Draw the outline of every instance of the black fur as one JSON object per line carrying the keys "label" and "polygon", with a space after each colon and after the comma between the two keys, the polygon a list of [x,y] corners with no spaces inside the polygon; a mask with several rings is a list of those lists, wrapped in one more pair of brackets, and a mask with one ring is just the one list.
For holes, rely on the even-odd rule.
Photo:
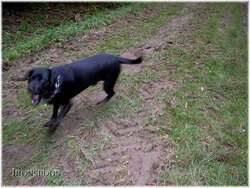
{"label": "black fur", "polygon": [[[32,94],[32,103],[35,105],[39,104],[40,100],[43,98],[48,101],[49,104],[53,104],[53,112],[51,120],[44,125],[45,127],[54,128],[60,123],[63,118],[71,108],[70,99],[91,85],[94,85],[98,82],[104,80],[104,91],[108,94],[106,98],[96,104],[100,104],[108,101],[115,93],[113,89],[120,72],[120,64],[137,64],[142,62],[141,57],[134,60],[132,60],[108,54],[103,54],[101,55],[96,55],[81,61],[62,66],[51,68],[53,69],[40,68],[36,68],[31,70],[26,74],[25,79],[29,79],[28,89]],[[58,117],[58,110],[61,105],[65,105]]]}

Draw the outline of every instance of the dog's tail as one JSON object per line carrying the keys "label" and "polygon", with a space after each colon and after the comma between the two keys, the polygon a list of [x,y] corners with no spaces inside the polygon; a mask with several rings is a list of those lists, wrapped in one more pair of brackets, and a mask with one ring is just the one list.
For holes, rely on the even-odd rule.
{"label": "dog's tail", "polygon": [[121,64],[140,64],[141,63],[143,59],[142,56],[134,60],[128,59],[127,58],[119,57],[120,63]]}

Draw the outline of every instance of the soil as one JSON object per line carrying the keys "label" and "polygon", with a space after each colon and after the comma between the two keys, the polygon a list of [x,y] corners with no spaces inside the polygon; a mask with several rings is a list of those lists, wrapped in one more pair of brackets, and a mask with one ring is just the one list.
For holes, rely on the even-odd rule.
{"label": "soil", "polygon": [[[159,103],[155,97],[161,90],[166,89],[177,90],[180,83],[174,83],[169,80],[167,76],[163,76],[151,85],[145,84],[140,84],[136,90],[140,95],[145,103],[141,108],[136,117],[126,121],[122,120],[113,121],[109,120],[105,121],[101,131],[110,136],[111,140],[110,144],[97,153],[93,158],[89,157],[84,148],[82,148],[83,155],[91,161],[91,166],[85,170],[85,184],[90,185],[96,184],[105,185],[157,185],[157,179],[156,175],[160,170],[160,163],[164,164],[166,170],[170,169],[173,162],[173,149],[171,143],[167,140],[168,135],[160,136],[153,134],[147,134],[141,129],[146,126],[146,118],[151,115],[158,117],[163,114],[163,109],[167,106],[175,107],[179,103],[173,99],[168,103]],[[118,31],[125,27],[130,27],[157,14],[160,10],[169,4],[162,4],[162,6],[154,6],[138,16],[131,15],[120,19],[101,29],[89,31],[86,35],[66,44],[62,44],[58,43],[39,53],[27,58],[23,58],[12,63],[3,73],[3,100],[8,100],[10,91],[14,95],[12,100],[17,101],[18,89],[26,87],[26,83],[13,81],[9,75],[22,75],[28,70],[38,66],[43,62],[52,62],[56,66],[62,62],[72,62],[76,60],[76,56],[84,51],[95,52],[92,48],[93,45],[105,38],[112,35],[112,31]],[[171,39],[183,32],[183,28],[187,27],[188,32],[192,32],[192,27],[185,25],[194,17],[193,13],[186,14],[189,6],[199,6],[199,4],[186,3],[181,11],[182,15],[174,19],[169,19],[167,24],[160,26],[156,34],[142,43],[136,45],[134,49],[126,50],[122,52],[121,56],[129,58],[134,58],[140,55],[146,58],[162,51],[170,45],[177,46]],[[98,115],[98,109],[103,108],[94,106],[97,102],[106,96],[102,89],[98,89],[91,94],[85,97],[81,95],[76,96],[73,100],[75,110],[66,116],[55,133],[51,135],[56,141],[56,145],[61,144],[67,136],[71,135],[78,136],[82,126],[82,122],[90,119]],[[21,144],[9,147],[3,146],[3,178],[5,178],[14,166],[21,162],[19,159],[25,159],[27,155],[32,155],[37,146],[28,147]],[[67,175],[68,179],[74,179],[76,167],[67,157],[66,153],[55,157],[48,163],[51,165],[57,165],[60,170]],[[157,62],[148,62],[135,66],[123,66],[122,73],[132,75],[138,73],[146,66],[152,66],[157,72]],[[14,118],[24,116],[26,112],[22,111],[14,105],[3,110],[3,123],[9,117]],[[26,184],[34,185],[44,185],[44,179],[34,179]],[[84,142],[91,143],[91,136],[86,136]],[[23,180],[21,179],[11,183],[15,185],[21,184]],[[174,68],[165,71],[167,75],[175,71],[175,66]],[[156,127],[147,125],[151,131],[157,131]],[[157,104],[156,108],[152,110],[148,104]],[[124,92],[120,87],[116,88],[117,93]],[[84,111],[76,111],[81,106],[85,106]],[[94,183],[98,177],[100,183]],[[111,100],[118,100],[116,96]]]}

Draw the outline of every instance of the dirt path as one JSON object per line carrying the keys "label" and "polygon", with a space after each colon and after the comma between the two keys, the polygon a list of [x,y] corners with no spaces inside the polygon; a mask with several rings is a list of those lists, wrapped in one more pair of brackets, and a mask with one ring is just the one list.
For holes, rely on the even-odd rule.
{"label": "dirt path", "polygon": [[[102,173],[103,179],[103,183],[109,185],[154,185],[155,180],[152,171],[157,169],[158,161],[168,161],[168,164],[171,164],[173,152],[171,145],[167,140],[165,136],[151,136],[140,130],[146,125],[146,118],[151,114],[158,116],[166,106],[166,104],[158,104],[156,110],[155,108],[152,112],[147,105],[143,106],[136,117],[127,122],[106,122],[104,126],[107,133],[111,136],[112,144],[106,148],[94,158],[95,163],[88,171],[89,177],[93,179],[94,174]],[[138,44],[135,48],[128,52],[124,52],[121,56],[132,58],[135,51],[138,54],[143,54],[145,58],[160,52],[166,45],[171,44],[171,39],[180,33],[185,24],[192,18],[192,13],[172,20],[165,25],[159,28],[157,33],[142,44]],[[137,88],[137,91],[148,104],[152,104],[156,103],[157,95],[162,89],[176,89],[176,84],[169,81],[167,77],[159,79],[151,88],[148,84],[143,84]],[[123,72],[132,74],[140,71],[147,64],[143,64],[135,68],[127,66],[123,68]],[[117,172],[121,171],[124,170],[126,175],[117,182]],[[187,10],[186,6],[182,11],[183,15]],[[154,126],[149,128],[154,129]]]}
{"label": "dirt path", "polygon": [[[110,138],[110,142],[106,145],[94,155],[90,156],[84,147],[80,148],[83,156],[92,162],[85,170],[84,184],[91,185],[95,184],[106,185],[157,185],[157,177],[154,175],[161,170],[158,163],[165,163],[165,170],[170,168],[173,161],[173,148],[166,135],[162,136],[146,133],[144,129],[145,125],[151,131],[157,131],[157,127],[151,125],[147,125],[147,117],[151,116],[156,117],[160,117],[167,104],[159,103],[157,97],[162,90],[167,89],[174,90],[178,89],[178,83],[174,83],[169,80],[167,75],[173,73],[172,69],[163,71],[165,75],[151,85],[144,83],[137,86],[136,91],[140,96],[144,104],[140,106],[138,113],[128,120],[106,120],[98,130],[99,131]],[[69,62],[74,61],[82,54],[95,54],[96,52],[93,48],[97,43],[125,27],[134,27],[136,24],[155,16],[163,9],[167,10],[168,4],[161,4],[164,6],[155,6],[148,9],[139,16],[128,16],[118,20],[106,27],[96,30],[91,30],[87,35],[67,44],[57,44],[40,53],[28,58],[23,58],[15,62],[14,65],[8,66],[3,74],[3,100],[11,99],[18,102],[18,93],[20,88],[25,88],[26,83],[19,83],[12,81],[9,75],[21,75],[29,69],[39,66],[44,62],[49,62],[56,66],[63,62]],[[97,89],[89,96],[85,96],[79,95],[74,98],[74,110],[64,119],[59,128],[51,137],[56,140],[55,145],[60,145],[69,135],[73,136],[81,143],[91,144],[92,140],[101,138],[89,138],[86,134],[83,138],[80,134],[83,122],[90,120],[96,116],[102,107],[96,107],[94,104],[106,95],[101,89]],[[175,43],[171,40],[184,31],[183,28],[188,28],[187,24],[193,17],[193,13],[188,13],[189,7],[195,8],[199,4],[192,4],[188,3],[183,6],[180,16],[166,20],[166,23],[159,27],[157,32],[152,36],[141,43],[139,43],[132,49],[123,51],[121,56],[131,58],[135,57],[141,54],[146,58],[161,53],[163,49],[167,48]],[[8,147],[3,146],[3,164],[4,170],[3,177],[6,177],[14,166],[21,162],[18,158],[23,160],[27,157],[24,153],[31,154],[38,150],[35,146],[31,153],[28,152],[27,147],[22,144]],[[52,152],[51,156],[59,156],[52,159],[47,163],[52,166],[56,166],[66,175],[68,179],[73,181],[75,177],[76,166],[62,153],[59,155]],[[152,61],[147,62],[137,66],[123,66],[123,74],[133,75],[148,67],[157,72],[160,62]],[[13,105],[4,110],[2,119],[13,118],[27,112]],[[43,184],[44,180],[39,179],[25,183],[30,184]],[[117,93],[126,93],[123,88],[117,86]],[[177,105],[173,98],[170,104],[172,106]],[[19,185],[21,180],[16,180],[14,184]],[[80,109],[84,105],[84,110]],[[153,109],[149,104],[153,105]]]}

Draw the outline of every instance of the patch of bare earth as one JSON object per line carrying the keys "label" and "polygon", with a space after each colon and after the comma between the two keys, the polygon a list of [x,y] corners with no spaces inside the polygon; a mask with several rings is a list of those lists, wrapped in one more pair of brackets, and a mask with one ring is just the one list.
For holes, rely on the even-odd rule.
{"label": "patch of bare earth", "polygon": [[[170,89],[174,90],[178,89],[178,84],[168,80],[168,75],[175,69],[163,71],[164,75],[151,85],[146,83],[141,84],[136,89],[144,103],[138,113],[134,117],[129,120],[105,121],[103,127],[98,128],[111,137],[111,142],[91,158],[84,148],[80,148],[84,157],[90,160],[91,164],[85,171],[84,184],[117,185],[159,185],[159,180],[157,174],[161,170],[159,163],[162,162],[165,166],[166,171],[171,168],[173,151],[171,144],[168,140],[168,135],[159,136],[145,132],[145,125],[152,131],[157,131],[157,128],[152,125],[147,125],[146,118],[150,116],[159,117],[163,114],[163,109],[170,105],[175,106],[179,104],[173,99],[166,104],[157,102],[158,94],[164,89]],[[66,62],[75,61],[76,54],[84,54],[85,52],[94,53],[92,46],[104,38],[112,34],[112,30],[117,31],[124,27],[132,27],[137,23],[156,15],[159,10],[168,6],[162,3],[163,6],[154,6],[138,16],[130,16],[121,19],[102,29],[90,31],[86,36],[80,37],[77,41],[73,41],[67,44],[58,44],[54,45],[43,52],[39,53],[34,57],[24,58],[14,63],[24,65],[18,68],[14,66],[3,73],[3,83],[5,86],[6,97],[8,90],[13,89],[12,85],[21,85],[21,87],[26,87],[25,83],[17,83],[8,79],[8,74],[14,74],[23,75],[28,69],[39,66],[41,62],[52,62],[56,65],[62,62]],[[143,43],[136,45],[134,49],[124,51],[121,56],[130,58],[137,57],[139,53],[145,57],[149,57],[164,50],[172,43],[171,39],[183,32],[183,29],[186,25],[193,17],[193,13],[188,15],[182,15],[179,17],[166,21],[166,24],[157,29],[160,31],[150,38],[145,40]],[[64,120],[56,131],[52,136],[56,140],[56,144],[60,144],[68,135],[73,135],[78,136],[79,130],[83,125],[85,121],[92,118],[97,115],[96,109],[102,107],[95,107],[95,103],[105,97],[105,93],[100,90],[96,90],[89,96],[82,99],[82,95],[77,96],[74,100],[76,104],[72,107],[78,108],[81,106],[85,106],[84,110],[71,112]],[[76,165],[69,159],[68,154],[63,153],[59,156],[55,157],[48,163],[52,166],[60,166],[61,173],[73,180],[75,176]],[[141,71],[146,66],[152,67],[157,72],[157,62],[149,62],[134,66],[123,66],[123,73],[128,74],[134,74]],[[16,165],[17,157],[21,157],[25,155],[17,156],[13,152],[11,153],[7,147],[3,146],[5,152],[3,158],[4,168],[10,169]],[[44,183],[44,178],[30,180],[29,185],[32,180],[36,185]],[[83,142],[90,142],[95,139],[101,139],[89,136]],[[184,14],[188,9],[188,5],[183,8],[181,13]],[[24,147],[17,146],[18,150],[26,151]],[[116,88],[117,93],[123,88]],[[7,118],[4,113],[2,118]],[[28,155],[33,155],[28,150]]]}
{"label": "patch of bare earth", "polygon": [[34,145],[30,145],[18,144],[16,145],[3,147],[2,154],[3,158],[2,159],[3,163],[2,164],[2,169],[5,169],[1,172],[3,172],[3,177],[5,177],[10,173],[12,173],[12,167],[14,168],[15,165],[18,164],[22,163],[25,159],[34,153],[35,149],[34,150]]}
{"label": "patch of bare earth", "polygon": [[154,185],[155,183],[150,173],[152,166],[163,160],[166,156],[171,158],[173,151],[168,141],[166,136],[157,136],[149,135],[142,130],[146,123],[145,118],[149,116],[151,112],[146,109],[141,109],[141,110],[136,117],[128,121],[124,121],[122,120],[117,122],[107,121],[104,126],[104,131],[112,138],[111,144],[107,145],[102,151],[98,152],[93,159],[94,163],[90,167],[86,169],[86,184],[93,184],[94,180],[98,178],[100,182],[97,184],[112,185]]}

